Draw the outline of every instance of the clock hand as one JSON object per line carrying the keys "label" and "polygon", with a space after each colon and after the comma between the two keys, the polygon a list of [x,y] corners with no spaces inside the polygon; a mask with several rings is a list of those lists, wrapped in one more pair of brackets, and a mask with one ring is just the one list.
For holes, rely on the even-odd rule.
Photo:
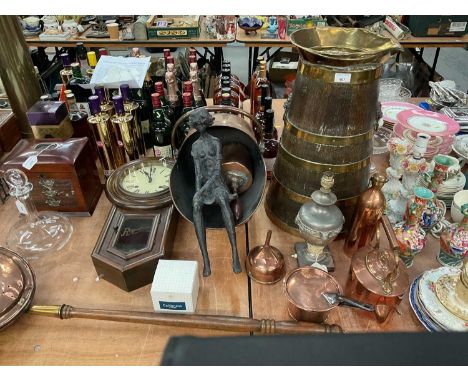
{"label": "clock hand", "polygon": [[145,174],[148,178],[149,182],[151,182],[151,176],[148,172],[143,169],[140,170],[140,171]]}

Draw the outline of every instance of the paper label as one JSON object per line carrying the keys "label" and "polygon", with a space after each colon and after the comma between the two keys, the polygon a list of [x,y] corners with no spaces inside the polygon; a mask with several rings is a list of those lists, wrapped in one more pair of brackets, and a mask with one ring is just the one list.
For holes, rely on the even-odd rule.
{"label": "paper label", "polygon": [[172,150],[171,145],[168,145],[164,146],[153,146],[154,152],[155,157],[166,158],[172,158]]}
{"label": "paper label", "polygon": [[31,170],[34,165],[38,162],[38,157],[35,155],[28,157],[23,163],[22,165],[25,169],[30,170]]}
{"label": "paper label", "polygon": [[467,22],[452,22],[450,25],[449,32],[463,32],[466,30]]}
{"label": "paper label", "polygon": [[20,200],[16,200],[16,206],[18,210],[20,213],[21,214],[27,215],[25,214],[27,214],[27,210],[25,206]]}
{"label": "paper label", "polygon": [[351,81],[351,73],[335,73],[335,77],[334,82],[337,83],[350,83]]}
{"label": "paper label", "polygon": [[187,310],[185,302],[171,302],[159,301],[159,303],[160,309],[177,310]]}

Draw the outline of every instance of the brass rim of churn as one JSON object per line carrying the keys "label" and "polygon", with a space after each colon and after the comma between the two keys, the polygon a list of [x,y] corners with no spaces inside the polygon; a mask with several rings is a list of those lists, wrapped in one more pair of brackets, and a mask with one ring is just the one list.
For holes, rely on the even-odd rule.
{"label": "brass rim of churn", "polygon": [[269,230],[266,237],[264,245],[258,246],[252,249],[249,253],[246,260],[246,266],[247,272],[250,278],[259,283],[266,284],[272,284],[281,280],[284,276],[286,271],[284,257],[280,251],[275,247],[270,245],[270,240],[273,231]]}

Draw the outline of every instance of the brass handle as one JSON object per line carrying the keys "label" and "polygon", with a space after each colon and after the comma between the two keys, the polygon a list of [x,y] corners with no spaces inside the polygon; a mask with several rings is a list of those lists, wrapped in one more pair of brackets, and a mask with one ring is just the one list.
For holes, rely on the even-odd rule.
{"label": "brass handle", "polygon": [[381,221],[386,234],[389,241],[390,247],[394,250],[399,250],[400,247],[397,240],[395,233],[391,224],[387,216],[385,215],[384,214]]}
{"label": "brass handle", "polygon": [[[213,106],[204,106],[205,109],[210,112],[230,112],[234,114],[240,114],[244,116],[249,118],[255,125],[259,130],[261,134],[260,142],[263,142],[263,127],[257,119],[249,113],[241,109],[231,106],[215,105]],[[195,109],[186,113],[179,118],[174,125],[171,137],[171,141],[173,148],[177,149],[181,146],[177,146],[176,138],[176,134],[180,126],[196,109]]]}

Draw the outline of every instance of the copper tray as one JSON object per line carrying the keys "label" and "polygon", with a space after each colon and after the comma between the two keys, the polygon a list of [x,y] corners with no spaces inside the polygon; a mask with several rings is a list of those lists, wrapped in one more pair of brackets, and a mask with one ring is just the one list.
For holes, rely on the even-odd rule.
{"label": "copper tray", "polygon": [[17,254],[5,248],[0,247],[0,330],[2,330],[14,322],[16,318],[28,309],[32,301],[35,290],[35,276],[28,262]]}

